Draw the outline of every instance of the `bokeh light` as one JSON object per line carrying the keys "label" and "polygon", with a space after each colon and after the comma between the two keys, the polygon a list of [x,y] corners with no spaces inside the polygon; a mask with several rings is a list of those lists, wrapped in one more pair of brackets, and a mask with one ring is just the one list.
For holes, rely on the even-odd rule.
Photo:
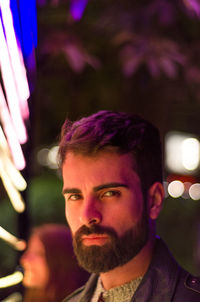
{"label": "bokeh light", "polygon": [[168,191],[169,195],[173,197],[174,198],[176,198],[181,197],[181,196],[184,192],[184,185],[181,181],[177,180],[174,181],[170,182],[172,183],[169,183],[168,187]]}
{"label": "bokeh light", "polygon": [[189,189],[189,193],[190,197],[194,200],[199,200],[200,198],[200,183],[196,183],[192,185],[191,186]]}
{"label": "bokeh light", "polygon": [[199,167],[200,153],[200,143],[198,139],[186,133],[173,132],[169,132],[166,136],[165,147],[165,155],[166,161],[165,161],[167,169],[175,173],[184,174],[188,174],[193,172]]}
{"label": "bokeh light", "polygon": [[200,146],[199,141],[195,138],[188,138],[184,140],[181,145],[182,161],[183,166],[188,170],[195,170],[199,166],[200,150]]}

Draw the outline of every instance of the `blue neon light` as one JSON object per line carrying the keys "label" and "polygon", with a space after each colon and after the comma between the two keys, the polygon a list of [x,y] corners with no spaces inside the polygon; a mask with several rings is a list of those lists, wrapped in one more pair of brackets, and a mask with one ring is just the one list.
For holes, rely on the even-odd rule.
{"label": "blue neon light", "polygon": [[36,5],[36,1],[34,0],[10,0],[10,7],[12,12],[15,31],[17,38],[21,45],[22,52],[24,56],[24,57],[28,57],[33,51],[33,50],[37,45],[37,22]]}

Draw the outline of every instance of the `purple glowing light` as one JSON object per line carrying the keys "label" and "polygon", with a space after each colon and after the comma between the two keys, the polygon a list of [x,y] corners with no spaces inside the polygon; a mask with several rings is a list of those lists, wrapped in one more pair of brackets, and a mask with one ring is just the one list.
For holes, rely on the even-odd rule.
{"label": "purple glowing light", "polygon": [[88,0],[71,0],[70,3],[70,12],[72,16],[75,21],[79,21],[82,17],[87,4]]}

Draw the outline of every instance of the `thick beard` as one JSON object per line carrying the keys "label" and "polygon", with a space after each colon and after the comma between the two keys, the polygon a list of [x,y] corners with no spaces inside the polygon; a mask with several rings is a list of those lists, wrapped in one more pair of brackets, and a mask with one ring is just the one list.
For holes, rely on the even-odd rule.
{"label": "thick beard", "polygon": [[[147,216],[144,209],[141,220],[137,224],[137,225],[127,231],[119,238],[117,234],[112,228],[102,227],[98,225],[93,225],[89,228],[85,225],[80,228],[76,233],[73,239],[74,252],[75,252],[79,265],[89,272],[92,273],[98,273],[110,271],[116,267],[121,266],[127,263],[139,253],[146,243],[148,239],[148,225]],[[110,236],[110,241],[102,246],[94,245],[88,246],[83,245],[81,238],[84,235],[88,235],[91,234],[105,234]]]}

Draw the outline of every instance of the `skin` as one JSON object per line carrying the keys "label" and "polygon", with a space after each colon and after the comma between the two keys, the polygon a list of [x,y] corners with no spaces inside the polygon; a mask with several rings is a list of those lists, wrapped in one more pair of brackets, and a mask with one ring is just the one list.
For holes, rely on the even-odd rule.
{"label": "skin", "polygon": [[[62,169],[63,175],[63,192],[66,204],[66,217],[73,236],[82,225],[90,226],[95,223],[105,227],[111,227],[117,232],[118,236],[123,235],[125,231],[135,226],[142,217],[143,205],[143,198],[140,179],[134,169],[133,157],[129,154],[120,155],[112,152],[102,151],[96,155],[91,157],[70,152],[66,156]],[[147,243],[139,253],[132,260],[125,264],[100,275],[105,289],[109,289],[120,285],[130,281],[145,273],[150,263],[155,239],[155,225],[154,221],[159,215],[164,195],[163,186],[159,183],[154,183],[149,190],[147,198],[148,205],[149,225],[149,237]],[[109,241],[109,235],[91,235],[82,237],[83,244],[88,245],[102,245]]]}
{"label": "skin", "polygon": [[46,261],[45,250],[43,244],[40,240],[36,235],[32,235],[29,240],[28,243],[27,249],[20,259],[20,262],[24,269],[24,274],[23,285],[28,288],[33,288],[42,289],[46,287],[49,278],[49,274],[48,265]]}

